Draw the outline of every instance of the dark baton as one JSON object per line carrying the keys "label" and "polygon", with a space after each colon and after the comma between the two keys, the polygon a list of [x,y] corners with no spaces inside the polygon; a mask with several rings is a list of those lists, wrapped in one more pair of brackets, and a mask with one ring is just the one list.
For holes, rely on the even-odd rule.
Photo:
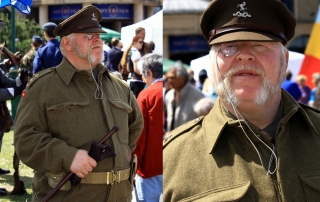
{"label": "dark baton", "polygon": [[[51,190],[49,194],[41,201],[44,202],[48,202],[56,193],[72,176],[74,173],[71,172],[63,178],[56,186],[55,188]],[[110,132],[103,137],[98,143],[101,144],[103,143],[111,137],[114,133],[118,131],[118,127],[114,125]]]}

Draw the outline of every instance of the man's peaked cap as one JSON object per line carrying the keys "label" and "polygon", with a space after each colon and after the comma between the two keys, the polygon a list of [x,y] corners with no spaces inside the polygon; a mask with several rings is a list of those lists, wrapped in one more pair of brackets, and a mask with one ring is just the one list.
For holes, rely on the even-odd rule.
{"label": "man's peaked cap", "polygon": [[68,35],[72,33],[106,33],[102,28],[100,24],[98,23],[101,21],[102,17],[101,11],[96,7],[91,5],[83,8],[62,22],[54,29],[53,34],[56,36],[60,36],[61,38]]}
{"label": "man's peaked cap", "polygon": [[279,0],[213,0],[208,6],[204,12],[201,19],[200,25],[202,33],[207,41],[211,45],[223,42],[236,41],[279,41],[285,44],[294,36],[296,23],[296,19],[283,3]]}

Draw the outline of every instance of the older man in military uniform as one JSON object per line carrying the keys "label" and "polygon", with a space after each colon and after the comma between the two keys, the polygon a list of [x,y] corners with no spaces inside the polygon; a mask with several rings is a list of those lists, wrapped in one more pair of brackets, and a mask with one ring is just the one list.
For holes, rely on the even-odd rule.
{"label": "older man in military uniform", "polygon": [[[24,92],[17,111],[14,144],[18,155],[22,162],[35,170],[32,188],[33,192],[33,201],[41,201],[60,180],[70,171],[82,179],[79,185],[71,186],[68,181],[53,197],[51,201],[93,201],[97,202],[108,201],[131,201],[132,186],[130,182],[130,168],[131,153],[134,149],[143,128],[143,118],[136,100],[126,83],[107,71],[101,63],[103,59],[103,43],[99,35],[103,31],[99,23],[102,17],[101,13],[95,6],[87,6],[76,13],[58,25],[54,30],[54,34],[61,37],[61,50],[64,56],[63,61],[55,68],[51,68],[34,75]],[[115,151],[116,156],[104,159],[98,163],[86,153],[93,141],[99,141],[115,124],[120,129],[105,144]]]}
{"label": "older man in military uniform", "polygon": [[287,93],[281,89],[281,84],[285,78],[285,73],[288,63],[288,52],[284,45],[293,37],[296,23],[295,18],[280,0],[229,0],[213,0],[203,14],[201,21],[201,29],[211,48],[210,55],[213,71],[214,85],[219,97],[214,107],[208,115],[190,122],[176,129],[164,139],[164,201],[253,201],[319,201],[320,197],[320,111],[298,103]]}

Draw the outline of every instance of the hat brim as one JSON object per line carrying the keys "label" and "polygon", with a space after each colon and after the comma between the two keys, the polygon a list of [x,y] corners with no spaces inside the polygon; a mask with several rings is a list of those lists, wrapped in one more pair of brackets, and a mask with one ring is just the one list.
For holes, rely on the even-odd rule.
{"label": "hat brim", "polygon": [[225,42],[240,41],[268,41],[283,42],[283,39],[272,34],[261,32],[262,33],[257,32],[243,31],[237,31],[239,32],[235,32],[227,33],[216,38],[210,41],[209,45],[212,45]]}
{"label": "hat brim", "polygon": [[90,28],[78,30],[73,32],[74,33],[108,33],[102,29],[98,27],[93,27],[95,28]]}

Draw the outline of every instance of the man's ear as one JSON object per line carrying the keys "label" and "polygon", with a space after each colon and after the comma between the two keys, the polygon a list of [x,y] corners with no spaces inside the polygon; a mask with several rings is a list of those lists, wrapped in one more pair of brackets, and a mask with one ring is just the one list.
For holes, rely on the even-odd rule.
{"label": "man's ear", "polygon": [[68,51],[71,51],[72,50],[72,46],[69,38],[65,37],[62,37],[61,42],[62,46]]}

